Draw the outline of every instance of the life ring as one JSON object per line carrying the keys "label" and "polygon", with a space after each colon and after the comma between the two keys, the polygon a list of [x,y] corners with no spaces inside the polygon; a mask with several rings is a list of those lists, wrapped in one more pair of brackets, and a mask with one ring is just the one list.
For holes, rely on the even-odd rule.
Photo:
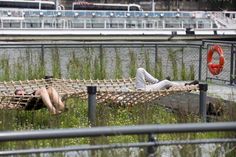
{"label": "life ring", "polygon": [[[220,74],[222,72],[225,60],[224,57],[224,53],[222,49],[219,45],[216,45],[212,46],[208,52],[207,57],[207,64],[208,68],[211,73],[211,74],[216,75]],[[217,52],[219,56],[219,63],[217,64],[212,63],[213,57],[214,52]]]}

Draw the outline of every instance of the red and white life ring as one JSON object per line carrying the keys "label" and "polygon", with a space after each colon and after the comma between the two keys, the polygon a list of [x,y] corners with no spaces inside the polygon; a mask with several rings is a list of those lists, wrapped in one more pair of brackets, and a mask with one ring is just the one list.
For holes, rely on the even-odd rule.
{"label": "red and white life ring", "polygon": [[[222,49],[219,45],[215,45],[213,46],[212,46],[208,52],[207,57],[207,64],[208,68],[211,73],[211,74],[216,75],[220,74],[222,72],[224,65],[225,60],[224,57],[224,53]],[[214,52],[217,52],[219,56],[219,63],[217,64],[215,64],[211,61],[213,61],[213,56]]]}

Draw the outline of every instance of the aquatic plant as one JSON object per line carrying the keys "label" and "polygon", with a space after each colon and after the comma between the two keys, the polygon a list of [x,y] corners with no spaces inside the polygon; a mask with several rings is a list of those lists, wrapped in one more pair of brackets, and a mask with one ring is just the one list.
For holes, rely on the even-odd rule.
{"label": "aquatic plant", "polygon": [[173,75],[172,73],[173,79],[174,80],[178,80],[178,66],[177,61],[177,57],[176,53],[180,50],[175,50],[175,51],[171,48],[169,48],[168,51],[168,57],[170,60],[172,67],[172,71]]}
{"label": "aquatic plant", "polygon": [[131,78],[134,78],[136,76],[137,62],[137,58],[136,54],[133,50],[129,49],[129,53],[130,63],[129,74]]}
{"label": "aquatic plant", "polygon": [[5,57],[7,56],[3,56],[0,61],[0,69],[1,67],[0,72],[1,72],[0,75],[0,79],[3,80],[9,80],[10,78],[10,69],[9,60]]}
{"label": "aquatic plant", "polygon": [[115,48],[115,60],[116,58],[115,63],[115,78],[119,78],[117,79],[122,78],[122,65],[120,55],[120,49],[119,48]]}
{"label": "aquatic plant", "polygon": [[194,80],[195,78],[195,72],[194,67],[195,67],[192,63],[190,66],[189,74],[188,78],[190,79],[188,80]]}
{"label": "aquatic plant", "polygon": [[159,57],[157,59],[157,64],[155,65],[156,67],[155,75],[154,76],[159,79],[162,80],[163,78],[163,68],[162,59],[163,58]]}
{"label": "aquatic plant", "polygon": [[151,68],[150,61],[150,55],[149,57],[150,52],[149,49],[145,49],[144,54],[145,68],[145,69],[151,73],[152,75],[153,71],[153,68]]}
{"label": "aquatic plant", "polygon": [[56,47],[51,50],[52,57],[51,62],[52,60],[52,71],[53,77],[57,78],[61,78],[61,70],[60,65],[61,67],[60,60],[59,49]]}
{"label": "aquatic plant", "polygon": [[76,53],[77,52],[73,51],[70,56],[69,59],[68,66],[67,64],[67,69],[69,76],[69,78],[73,79],[77,79],[82,77],[80,76],[81,74],[79,70],[83,68],[80,68],[80,64],[81,64],[79,59],[80,58],[76,57]]}

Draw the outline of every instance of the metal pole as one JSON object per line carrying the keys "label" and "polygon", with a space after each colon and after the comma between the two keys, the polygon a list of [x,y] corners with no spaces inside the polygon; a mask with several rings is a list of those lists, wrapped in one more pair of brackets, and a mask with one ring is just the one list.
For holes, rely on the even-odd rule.
{"label": "metal pole", "polygon": [[147,134],[157,134],[166,133],[164,134],[171,133],[183,133],[190,132],[194,133],[199,132],[210,132],[223,131],[227,131],[236,132],[236,122],[217,122],[211,123],[206,124],[197,122],[199,123],[193,123],[171,124],[162,124],[142,125],[120,126],[100,127],[78,128],[56,129],[33,130],[27,131],[0,131],[0,143],[6,141],[4,142],[11,141],[29,140],[50,139],[58,139],[65,138],[82,137],[114,136],[118,135]]}
{"label": "metal pole", "polygon": [[236,79],[236,50],[233,44],[233,50],[234,64],[234,68],[233,66],[234,70],[233,76],[232,80],[233,78],[232,83],[235,83]]}
{"label": "metal pole", "polygon": [[152,0],[152,12],[155,12],[155,2],[156,1]]}
{"label": "metal pole", "polygon": [[[205,79],[207,82],[208,77],[209,79],[208,74],[208,69],[207,67],[206,73],[206,79]],[[206,48],[207,52],[208,54],[209,47],[208,43],[207,45],[207,50]],[[207,62],[206,65],[207,66]]]}
{"label": "metal pole", "polygon": [[233,47],[233,43],[231,46],[231,53],[230,66],[230,85],[234,84],[233,83],[233,78],[234,80],[233,76],[234,78],[233,73],[234,59],[234,54]]}
{"label": "metal pole", "polygon": [[58,6],[59,4],[58,0],[55,0],[55,9],[58,10]]}
{"label": "metal pole", "polygon": [[44,46],[42,43],[41,48],[41,63],[44,67],[45,66],[44,57],[45,52],[44,49],[45,51]]}
{"label": "metal pole", "polygon": [[199,77],[198,75],[198,80],[201,81],[202,67],[202,46],[200,46],[199,50],[200,48],[199,53],[199,75],[198,73]]}
{"label": "metal pole", "polygon": [[[147,149],[147,156],[150,157],[154,157],[155,155],[155,147],[156,149],[155,145],[151,145],[153,146],[148,146]],[[156,142],[156,140],[154,134],[148,134],[148,142]]]}
{"label": "metal pole", "polygon": [[155,77],[159,76],[158,75],[157,72],[158,66],[157,68],[158,64],[157,66],[158,62],[158,46],[159,45],[155,44]]}
{"label": "metal pole", "polygon": [[96,97],[97,87],[95,86],[87,86],[88,100],[88,115],[89,123],[92,125],[90,126],[95,126],[96,122]]}
{"label": "metal pole", "polygon": [[200,98],[199,104],[200,102],[199,106],[199,110],[200,116],[203,122],[206,122],[206,100],[207,96],[208,84],[204,83],[200,83],[199,86],[200,96],[199,100]]}
{"label": "metal pole", "polygon": [[101,43],[99,51],[99,56],[100,60],[99,58],[100,62],[100,74],[99,78],[102,79],[104,79],[104,74],[103,69],[104,69],[103,65],[104,67],[103,62],[103,57],[104,59],[103,54],[103,46]]}

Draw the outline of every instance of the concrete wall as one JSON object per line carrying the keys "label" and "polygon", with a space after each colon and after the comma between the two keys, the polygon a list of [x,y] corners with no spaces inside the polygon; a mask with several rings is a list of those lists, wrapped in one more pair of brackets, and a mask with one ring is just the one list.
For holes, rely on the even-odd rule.
{"label": "concrete wall", "polygon": [[[181,114],[187,114],[191,113],[195,114],[199,114],[199,94],[195,93],[186,93],[175,94],[164,97],[160,97],[160,99],[156,102],[160,105],[164,106]],[[234,119],[236,118],[235,114],[236,110],[235,102],[229,101],[211,97],[207,97],[206,104],[207,110],[209,114],[208,115],[208,116],[212,116],[217,115],[219,114],[222,119],[224,114]],[[214,105],[213,108],[210,109],[209,107],[209,103],[213,104]]]}

